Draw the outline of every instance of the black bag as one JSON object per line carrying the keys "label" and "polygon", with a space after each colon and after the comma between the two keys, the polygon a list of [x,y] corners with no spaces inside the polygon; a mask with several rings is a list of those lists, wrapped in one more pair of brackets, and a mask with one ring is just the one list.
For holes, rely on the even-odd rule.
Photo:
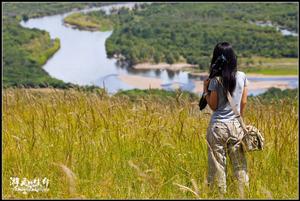
{"label": "black bag", "polygon": [[[223,54],[217,58],[215,62],[212,66],[212,68],[211,72],[209,76],[209,79],[211,79],[216,76],[220,76],[221,72],[222,72],[222,68],[223,64],[227,62],[227,61]],[[202,95],[201,99],[200,100],[198,105],[199,105],[200,110],[202,110],[206,107],[207,103],[206,98]]]}
{"label": "black bag", "polygon": [[202,95],[201,99],[200,100],[198,105],[199,105],[200,110],[202,110],[206,107],[207,103],[206,98]]}

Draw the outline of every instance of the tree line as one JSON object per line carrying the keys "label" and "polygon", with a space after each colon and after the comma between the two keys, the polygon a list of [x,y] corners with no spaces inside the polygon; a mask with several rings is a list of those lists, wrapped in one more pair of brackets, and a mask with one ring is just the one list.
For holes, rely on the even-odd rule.
{"label": "tree line", "polygon": [[116,54],[121,54],[125,56],[130,64],[134,64],[148,61],[156,63],[162,62],[166,62],[171,64],[177,62],[183,58],[190,64],[199,64],[200,68],[204,69],[208,67],[212,51],[217,42],[226,41],[231,42],[239,57],[261,56],[268,57],[297,57],[297,37],[289,36],[284,36],[274,27],[262,27],[249,23],[252,21],[272,21],[273,24],[282,26],[290,30],[298,32],[297,23],[297,5],[290,3],[275,4],[269,3],[178,3],[154,3],[149,5],[144,5],[143,9],[136,9],[130,10],[125,8],[118,12],[114,13],[111,17],[118,20],[113,33],[110,38],[106,41],[106,48],[108,56],[111,57]]}

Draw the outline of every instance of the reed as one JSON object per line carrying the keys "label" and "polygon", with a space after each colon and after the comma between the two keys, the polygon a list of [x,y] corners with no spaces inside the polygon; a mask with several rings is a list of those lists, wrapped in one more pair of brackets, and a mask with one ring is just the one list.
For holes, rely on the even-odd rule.
{"label": "reed", "polygon": [[[125,96],[115,96],[109,97],[104,94],[72,90],[44,92],[22,89],[4,89],[3,94],[3,126],[2,130],[3,182],[3,198],[81,198],[118,199],[159,198],[165,199],[208,198],[219,198],[217,191],[208,189],[206,180],[207,170],[207,145],[205,136],[211,112],[207,107],[203,113],[199,111],[197,105],[190,100],[179,95],[163,101],[146,96],[135,101]],[[244,193],[246,199],[266,198],[281,199],[298,197],[298,100],[285,99],[275,102],[267,102],[253,99],[249,101],[245,113],[245,122],[254,124],[263,132],[266,140],[265,151],[247,154],[248,167],[250,180],[250,190]],[[14,191],[10,188],[10,179],[13,176],[30,179],[46,177],[50,180],[49,192],[30,192],[26,194]],[[230,167],[228,165],[228,192],[224,198],[238,198],[237,185]]]}

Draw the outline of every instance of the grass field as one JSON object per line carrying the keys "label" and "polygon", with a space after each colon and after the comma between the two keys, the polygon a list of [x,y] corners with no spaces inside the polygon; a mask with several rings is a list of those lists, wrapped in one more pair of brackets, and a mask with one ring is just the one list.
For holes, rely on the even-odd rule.
{"label": "grass field", "polygon": [[[248,74],[253,74],[272,75],[276,76],[285,75],[298,75],[299,71],[298,66],[298,58],[279,58],[257,57],[253,57],[249,58],[243,57],[242,58],[238,58],[238,70],[240,70]],[[185,68],[184,70],[189,72],[196,73],[201,73],[205,72],[205,73],[209,70],[202,70],[199,68]]]}
{"label": "grass field", "polygon": [[[214,191],[210,192],[206,185],[207,165],[207,148],[205,137],[211,111],[207,108],[202,113],[198,110],[197,99],[191,99],[178,95],[162,100],[145,96],[134,101],[126,96],[117,96],[109,97],[100,91],[91,93],[72,90],[61,90],[54,92],[50,91],[44,92],[20,89],[4,89],[3,94],[3,103],[2,156],[3,167],[2,180],[3,198],[95,198],[110,199],[115,198],[124,199],[147,198],[181,199],[188,198],[218,198],[218,194]],[[266,142],[264,151],[247,154],[250,183],[250,191],[246,193],[246,198],[272,198],[276,199],[299,198],[298,185],[298,104],[297,99],[285,99],[265,103],[259,99],[252,99],[248,103],[245,113],[245,122],[253,124],[263,131]],[[10,186],[10,180],[13,176],[30,179],[48,177],[50,185],[48,192],[30,192],[26,194],[13,191]],[[224,198],[238,198],[235,181],[230,166],[228,166],[228,193]]]}
{"label": "grass field", "polygon": [[277,58],[257,57],[254,57],[250,58],[241,58],[239,62],[239,68],[243,71],[247,73],[251,73],[269,75],[298,75],[299,71],[298,66],[298,58]]}
{"label": "grass field", "polygon": [[102,18],[100,19],[96,17],[88,17],[85,15],[81,13],[74,13],[64,18],[64,22],[68,24],[73,25],[80,29],[93,29],[99,31],[109,31],[113,29],[113,23],[108,19]]}

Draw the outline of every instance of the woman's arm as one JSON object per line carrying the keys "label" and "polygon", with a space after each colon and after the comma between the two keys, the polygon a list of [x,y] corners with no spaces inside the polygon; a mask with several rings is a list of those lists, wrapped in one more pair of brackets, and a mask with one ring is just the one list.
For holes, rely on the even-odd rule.
{"label": "woman's arm", "polygon": [[206,80],[204,81],[204,85],[203,89],[204,93],[208,93],[207,94],[205,97],[208,104],[210,108],[214,111],[217,109],[218,99],[217,91],[215,90],[210,92],[208,91],[208,87],[210,80]]}
{"label": "woman's arm", "polygon": [[246,87],[244,87],[244,88],[241,101],[240,108],[240,113],[243,118],[243,113],[245,109],[247,101],[248,88]]}

